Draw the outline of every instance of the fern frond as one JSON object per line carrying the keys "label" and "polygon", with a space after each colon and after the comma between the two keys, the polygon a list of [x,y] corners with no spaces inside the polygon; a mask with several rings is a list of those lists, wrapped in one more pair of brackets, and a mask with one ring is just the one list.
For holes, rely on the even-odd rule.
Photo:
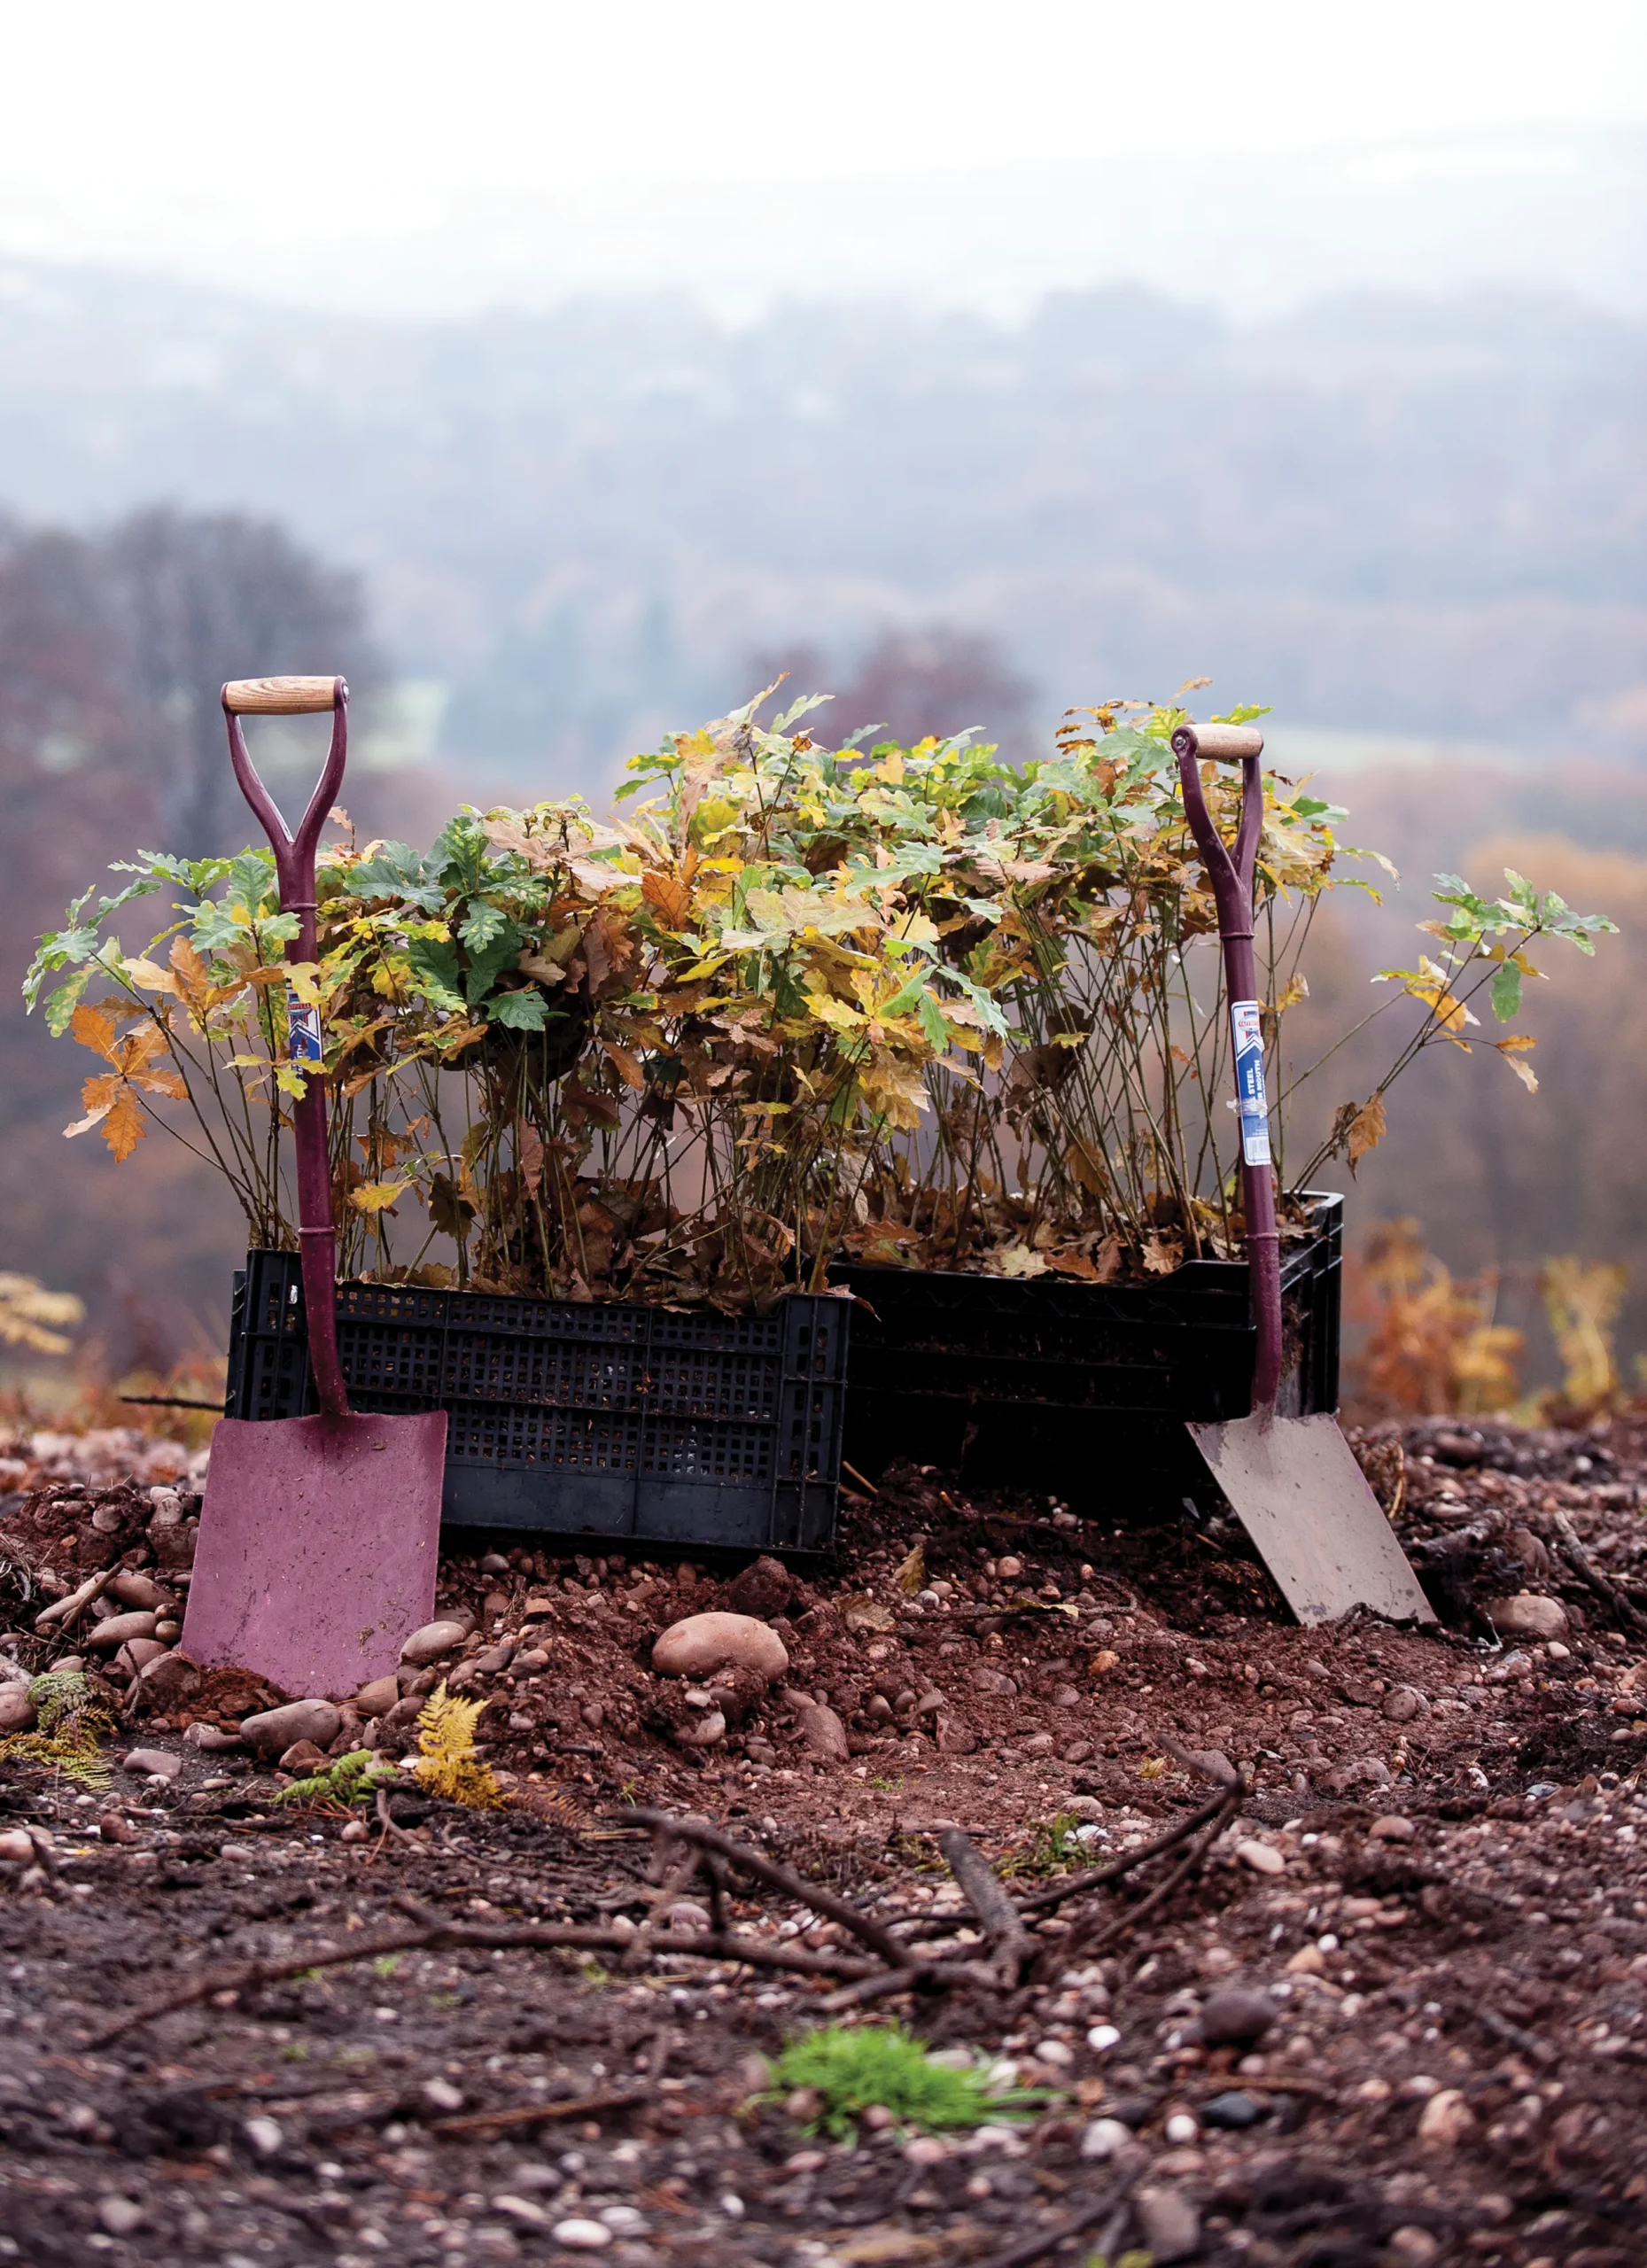
{"label": "fern frond", "polygon": [[419,1756],[416,1768],[420,1783],[431,1793],[476,1809],[503,1808],[508,1799],[488,1767],[477,1758],[474,1734],[486,1703],[449,1696],[444,1680],[430,1696],[418,1719]]}

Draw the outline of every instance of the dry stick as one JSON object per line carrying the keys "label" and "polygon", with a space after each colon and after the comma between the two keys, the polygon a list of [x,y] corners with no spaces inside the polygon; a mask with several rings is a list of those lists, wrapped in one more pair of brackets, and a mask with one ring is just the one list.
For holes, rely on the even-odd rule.
{"label": "dry stick", "polygon": [[987,2268],[1030,2268],[1065,2242],[1085,2233],[1124,2208],[1142,2169],[1130,2172],[1093,2203],[1055,2226],[1023,2241],[987,2264]]}
{"label": "dry stick", "polygon": [[1022,1900],[1021,1909],[1026,1915],[1051,1911],[1069,1898],[1117,1881],[1150,1860],[1182,1842],[1225,1809],[1231,1790],[1222,1790],[1196,1811],[1179,1821],[1164,1835],[1104,1867],[1086,1870]]}
{"label": "dry stick", "polygon": [[1588,1556],[1566,1512],[1558,1510],[1552,1518],[1561,1552],[1581,1578],[1607,1603],[1624,1627],[1647,1633],[1647,1619],[1633,1602],[1600,1573]]}
{"label": "dry stick", "polygon": [[1089,1936],[1081,1922],[1075,1922],[1064,1938],[1050,1949],[1060,1962],[1067,1962],[1077,1953],[1087,1961],[1135,1925],[1161,1904],[1196,1870],[1229,1820],[1238,1812],[1244,1789],[1231,1790],[1200,1839],[1189,1851],[1181,1863],[1136,1906],[1115,1916],[1107,1926]]}
{"label": "dry stick", "polygon": [[884,1927],[835,1894],[711,1828],[649,1809],[634,1808],[619,1814],[620,1823],[663,1831],[724,1859],[735,1868],[835,1921],[884,1961],[901,1969],[913,1965],[913,1957],[907,1947]]}
{"label": "dry stick", "polygon": [[439,2136],[486,2134],[593,2113],[632,2107],[651,2098],[655,2090],[649,2085],[609,2089],[580,2097],[568,2098],[537,2105],[516,2106],[499,2110],[457,2115],[431,2122],[429,2131]]}
{"label": "dry stick", "polygon": [[918,1963],[906,1968],[886,1969],[858,1978],[816,2003],[820,2012],[828,2016],[866,2006],[882,1999],[908,1992],[946,1991],[971,1985],[991,1992],[1000,1990],[1000,1977],[996,1969],[988,1962],[945,1959]]}
{"label": "dry stick", "polygon": [[998,1877],[960,1829],[946,1829],[939,1837],[940,1852],[972,1909],[985,1929],[1003,1989],[1014,1991],[1035,1950],[1019,1912]]}
{"label": "dry stick", "polygon": [[[83,2042],[83,2052],[102,2048],[143,2024],[221,1992],[238,1993],[317,1969],[416,1949],[447,1950],[526,1948],[605,1952],[626,1950],[633,1939],[627,1933],[579,1925],[515,1925],[490,1928],[448,1923],[416,1930],[388,1932],[358,1941],[346,1949],[322,1948],[276,1963],[251,1962],[207,1973],[185,1985],[125,2014]],[[823,1977],[854,1979],[867,1973],[862,1961],[771,1945],[736,1932],[661,1933],[652,1941],[655,1953],[698,1956]]]}
{"label": "dry stick", "polygon": [[[690,1847],[677,1856],[672,1866],[667,1868],[651,1910],[634,1936],[621,1964],[625,1973],[636,1974],[650,1961],[652,1945],[668,1907],[680,1897],[704,1861],[704,1853]],[[668,1858],[672,1839],[660,1833],[655,1837],[655,1849],[660,1860]]]}

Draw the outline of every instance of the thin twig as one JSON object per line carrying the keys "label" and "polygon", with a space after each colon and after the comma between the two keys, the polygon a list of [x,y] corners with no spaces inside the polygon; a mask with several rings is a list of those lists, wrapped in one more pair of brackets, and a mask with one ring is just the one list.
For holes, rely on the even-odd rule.
{"label": "thin twig", "polygon": [[1218,1793],[1161,1836],[1105,1866],[1076,1874],[1022,1901],[1022,1911],[1026,1915],[1049,1912],[1072,1897],[1119,1880],[1140,1866],[1186,1839],[1225,1808],[1230,1790]]}
{"label": "thin twig", "polygon": [[1083,2234],[1124,2207],[1142,2169],[1131,2170],[1092,2203],[1054,2226],[1021,2241],[987,2264],[987,2268],[1029,2268],[1067,2241]]}
{"label": "thin twig", "polygon": [[735,1842],[709,1827],[649,1809],[634,1808],[618,1814],[622,1823],[663,1831],[725,1859],[731,1866],[836,1922],[885,1961],[900,1968],[910,1965],[913,1958],[908,1948],[882,1925],[821,1885],[808,1881],[749,1846]]}
{"label": "thin twig", "polygon": [[1230,1819],[1236,1815],[1245,1794],[1244,1783],[1231,1790],[1198,1842],[1193,1845],[1182,1861],[1136,1906],[1115,1916],[1108,1925],[1090,1935],[1086,1925],[1078,1921],[1052,1950],[1062,1964],[1077,1955],[1089,1961],[1166,1900],[1197,1869]]}
{"label": "thin twig", "polygon": [[[604,1952],[625,1951],[633,1940],[629,1933],[579,1925],[513,1925],[493,1927],[447,1923],[359,1939],[346,1948],[317,1948],[280,1962],[251,1962],[211,1971],[158,1999],[129,2010],[87,2039],[84,2053],[102,2048],[139,2026],[222,1992],[237,1994],[318,1969],[417,1949],[446,1950],[524,1948]],[[735,1932],[696,1932],[680,1935],[661,1933],[652,1941],[655,1954],[704,1957],[815,1976],[854,1979],[866,1973],[862,1961],[765,1943]]]}

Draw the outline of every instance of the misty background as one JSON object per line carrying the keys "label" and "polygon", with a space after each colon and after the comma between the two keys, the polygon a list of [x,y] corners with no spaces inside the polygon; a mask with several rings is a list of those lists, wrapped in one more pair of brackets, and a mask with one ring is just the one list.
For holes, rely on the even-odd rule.
{"label": "misty background", "polygon": [[[1504,864],[1620,922],[1590,968],[1556,961],[1527,1013],[1544,1091],[1529,1098],[1490,1053],[1424,1067],[1390,1098],[1391,1136],[1362,1167],[1350,1220],[1413,1212],[1452,1265],[1500,1270],[1506,1318],[1534,1326],[1536,1262],[1556,1251],[1632,1264],[1624,1351],[1647,1348],[1647,1165],[1642,1162],[1647,835],[1647,106],[1636,43],[1590,105],[1551,68],[1542,114],[1512,87],[1492,115],[1338,139],[1257,127],[1227,148],[1028,146],[1006,89],[1002,136],[912,159],[874,136],[826,174],[837,108],[797,114],[811,175],[765,139],[672,176],[655,140],[635,175],[456,182],[394,207],[271,198],[272,152],[257,144],[257,206],[229,174],[94,192],[66,169],[0,170],[0,767],[8,872],[0,928],[11,1004],[0,1010],[1,1262],[88,1297],[109,1366],[165,1363],[221,1335],[239,1224],[212,1180],[159,1137],[126,1167],[61,1138],[90,1060],[22,1019],[14,988],[35,934],[113,859],[138,845],[199,851],[250,839],[229,783],[215,688],[226,675],[343,668],[360,695],[347,805],[366,830],[425,842],[458,802],[610,791],[626,756],[744,699],[780,669],[837,696],[826,731],[883,720],[908,735],[976,726],[1022,757],[1045,748],[1065,707],[1214,680],[1200,709],[1263,701],[1276,759],[1351,808],[1346,838],[1387,850],[1403,882],[1319,924],[1300,1046],[1362,1014],[1372,970],[1414,956],[1431,872],[1457,866],[1490,895]],[[1329,1104],[1371,1090],[1381,1065],[1371,1038],[1335,1061]],[[1512,43],[1530,18],[1457,10]],[[488,7],[482,38],[526,19]]]}

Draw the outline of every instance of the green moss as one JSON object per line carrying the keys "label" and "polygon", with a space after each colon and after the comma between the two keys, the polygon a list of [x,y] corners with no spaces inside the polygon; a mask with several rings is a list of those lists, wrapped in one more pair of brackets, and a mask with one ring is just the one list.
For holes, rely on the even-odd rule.
{"label": "green moss", "polygon": [[884,2107],[899,2124],[928,2130],[973,2126],[1001,2117],[1025,2115],[1046,2099],[1045,2092],[1022,2090],[1004,2096],[990,2093],[983,2068],[959,2070],[934,2062],[927,2047],[896,2024],[850,2028],[831,2027],[803,2036],[788,2045],[774,2069],[774,2093],[780,2097],[802,2087],[816,2091],[823,2107],[805,2131],[843,2139],[854,2134],[857,2120],[873,2106]]}

